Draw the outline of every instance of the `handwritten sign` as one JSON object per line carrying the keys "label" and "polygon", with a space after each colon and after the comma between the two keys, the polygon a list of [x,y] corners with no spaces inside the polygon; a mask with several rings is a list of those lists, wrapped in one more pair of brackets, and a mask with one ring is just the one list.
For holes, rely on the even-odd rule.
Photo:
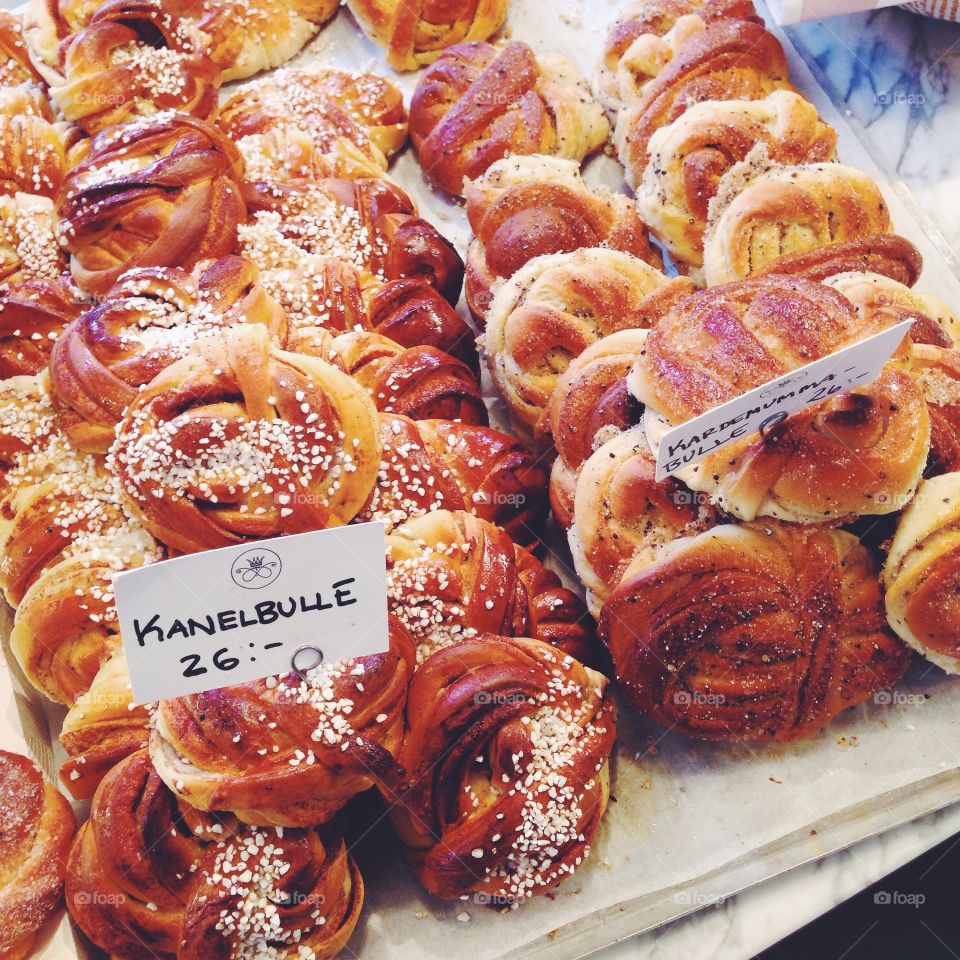
{"label": "handwritten sign", "polygon": [[913,325],[913,321],[906,321],[764,384],[664,433],[657,448],[656,480],[660,481],[682,469],[693,465],[732,442],[772,429],[792,414],[854,388],[866,386],[876,380]]}
{"label": "handwritten sign", "polygon": [[388,647],[385,529],[381,523],[368,523],[278,538],[185,556],[119,574],[114,581],[117,611],[136,703],[145,703],[290,672],[296,652],[311,646],[303,661],[340,660],[385,651]]}

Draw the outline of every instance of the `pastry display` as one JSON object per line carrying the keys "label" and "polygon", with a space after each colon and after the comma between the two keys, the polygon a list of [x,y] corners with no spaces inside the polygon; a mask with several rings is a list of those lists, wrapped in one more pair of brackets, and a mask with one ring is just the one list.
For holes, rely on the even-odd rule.
{"label": "pastry display", "polygon": [[146,528],[171,548],[188,552],[346,523],[359,512],[374,485],[381,457],[377,410],[363,387],[324,360],[280,350],[262,324],[242,324],[199,340],[186,357],[167,367],[136,397],[119,425],[111,456],[127,500]]}
{"label": "pastry display", "polygon": [[421,76],[410,105],[410,133],[426,178],[432,185],[456,197],[462,194],[465,179],[479,178],[493,163],[507,156],[541,154],[579,161],[602,147],[610,130],[601,106],[595,102],[572,62],[556,54],[536,55],[526,43],[515,42],[499,45],[478,42],[459,44],[446,50]]}
{"label": "pastry display", "polygon": [[381,463],[376,486],[357,519],[382,521],[391,529],[413,518],[436,511],[466,511],[505,530],[516,543],[534,548],[542,533],[547,510],[546,494],[547,471],[523,444],[510,435],[487,427],[436,419],[415,421],[395,414],[381,415]]}
{"label": "pastry display", "polygon": [[549,891],[576,869],[587,856],[609,798],[608,761],[615,734],[615,716],[606,678],[543,643],[523,638],[477,637],[437,652],[420,667],[412,681],[408,709],[408,730],[398,760],[406,772],[391,816],[415,873],[430,893],[451,900],[472,892],[485,895],[494,906],[506,906]]}
{"label": "pastry display", "polygon": [[68,853],[76,828],[73,812],[62,794],[45,782],[37,766],[25,756],[0,749],[0,899],[4,920],[0,938],[0,955],[9,960],[22,960],[33,955],[34,940],[41,927],[62,908],[64,880]]}
{"label": "pastry display", "polygon": [[[762,144],[773,162],[789,166],[833,160],[836,148],[836,132],[820,119],[814,106],[792,91],[778,89],[760,101],[708,101],[692,106],[671,125],[658,129],[649,140],[649,158],[644,169],[626,168],[627,177],[637,194],[638,210],[675,259],[697,267],[703,264],[703,240],[710,204],[723,182],[723,175]],[[757,224],[753,229],[758,235],[764,228]]]}
{"label": "pastry display", "polygon": [[481,635],[526,636],[551,644],[567,655],[589,663],[596,660],[594,627],[579,596],[562,586],[559,577],[492,523],[463,511],[436,510],[408,521],[394,529],[387,541],[387,590],[389,610],[403,623],[415,643],[418,664],[435,652]]}
{"label": "pastry display", "polygon": [[[693,490],[705,492],[724,509],[747,521],[763,516],[808,523],[832,522],[858,516],[898,512],[911,499],[921,478],[930,448],[930,416],[920,387],[910,375],[891,365],[869,386],[833,396],[772,426],[768,432],[739,439],[694,465],[682,466],[674,474]],[[650,333],[629,377],[630,391],[646,406],[645,421],[648,436],[654,448],[669,428],[884,327],[876,318],[861,318],[851,303],[828,287],[802,279],[773,276],[710,288],[677,305]]]}
{"label": "pastry display", "polygon": [[[803,798],[801,782],[769,775],[834,744],[853,747],[886,696],[891,710],[914,651],[926,686],[960,672],[960,316],[939,263],[924,271],[921,234],[874,176],[851,165],[844,126],[815,91],[794,88],[783,46],[749,0],[623,0],[609,10],[557,8],[553,26],[517,0],[308,0],[30,0],[23,16],[0,11],[0,557],[0,592],[9,609],[8,661],[17,705],[47,720],[54,753],[28,728],[23,739],[76,803],[82,827],[28,759],[0,750],[4,925],[0,956],[27,960],[62,901],[92,951],[119,960],[328,960],[417,946],[397,908],[449,936],[529,929],[500,917],[526,902],[540,935],[562,927],[564,905],[619,891],[624,859],[654,871],[645,840],[678,819],[710,773]],[[188,604],[216,599],[218,549],[260,567],[262,541],[311,534],[264,545],[301,577],[354,561],[350,537],[379,539],[348,610],[297,624],[293,612],[331,609],[291,581],[257,583],[228,568],[246,606],[202,615]],[[908,335],[854,387],[826,384],[814,401],[735,431],[709,426],[690,444],[667,434],[756,389],[771,408],[806,392],[804,367],[903,323]],[[149,583],[140,600],[192,565],[202,590],[168,588],[172,628],[147,645],[129,588]],[[210,638],[199,616],[226,632],[219,672],[183,668]],[[267,657],[246,649],[272,624]]]}
{"label": "pastry display", "polygon": [[387,64],[399,71],[412,71],[435,61],[444,49],[462,43],[487,40],[501,29],[507,16],[509,0],[456,0],[452,3],[433,3],[428,0],[418,0],[412,3],[401,0],[349,0],[348,7],[368,36],[385,49]]}
{"label": "pastry display", "polygon": [[157,773],[178,798],[202,810],[229,811],[244,822],[260,825],[305,826],[327,823],[354,796],[390,774],[403,734],[403,714],[410,675],[409,640],[396,620],[391,627],[391,652],[327,663],[311,670],[162,701],[157,705],[155,723],[150,734],[150,754]]}
{"label": "pastry display", "polygon": [[227,257],[191,273],[175,268],[139,268],[124,272],[96,307],[87,311],[60,335],[53,349],[50,364],[51,393],[59,414],[59,423],[75,449],[104,454],[113,442],[116,425],[141,390],[169,365],[186,355],[195,341],[239,323],[260,323],[279,344],[287,342],[287,319],[280,307],[260,286],[256,267],[239,257]]}
{"label": "pastry display", "polygon": [[128,268],[156,266],[190,268],[198,262],[230,254],[237,246],[237,228],[247,214],[238,185],[243,173],[243,163],[235,147],[216,127],[181,113],[161,113],[134,123],[113,127],[83,143],[78,164],[68,174],[59,208],[64,246],[72,255],[71,269],[76,283],[88,293],[103,294]]}
{"label": "pastry display", "polygon": [[877,184],[868,176],[852,168],[837,164],[810,164],[772,169],[756,175],[750,157],[740,166],[732,168],[720,182],[704,237],[704,275],[708,285],[723,284],[746,278],[771,266],[782,256],[889,232],[891,226],[888,209]]}
{"label": "pastry display", "polygon": [[474,234],[469,250],[466,269],[465,296],[473,317],[480,323],[487,315],[495,286],[514,275],[535,257],[601,246],[629,253],[661,270],[663,266],[661,255],[650,242],[649,231],[629,198],[602,188],[590,189],[584,181],[575,161],[546,156],[510,157],[496,162],[479,178],[465,184],[466,214]]}
{"label": "pastry display", "polygon": [[867,549],[849,532],[768,522],[742,526],[729,524],[667,544],[653,558],[639,553],[604,605],[599,626],[614,658],[622,692],[637,708],[660,722],[699,738],[734,740],[789,740],[807,736],[844,709],[862,702],[898,680],[909,663],[910,653],[887,626],[878,581],[878,565]]}
{"label": "pastry display", "polygon": [[604,248],[591,248],[568,254],[558,254],[535,258],[499,289],[488,312],[484,346],[493,379],[506,401],[517,428],[531,435],[540,428],[558,380],[571,361],[603,336],[624,328],[649,328],[670,306],[690,293],[693,285],[683,278],[670,279],[637,257]]}

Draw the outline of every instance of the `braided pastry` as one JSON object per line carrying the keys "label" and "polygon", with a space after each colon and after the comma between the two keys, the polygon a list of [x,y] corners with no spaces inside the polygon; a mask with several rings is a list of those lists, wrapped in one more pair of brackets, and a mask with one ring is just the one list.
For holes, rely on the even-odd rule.
{"label": "braided pastry", "polygon": [[777,90],[760,101],[712,101],[693,105],[672,124],[655,132],[649,142],[649,159],[644,169],[627,167],[627,179],[636,190],[638,211],[674,257],[696,267],[703,264],[703,237],[707,225],[708,207],[725,173],[749,154],[759,144],[763,144],[774,163],[801,164],[833,160],[836,149],[836,132],[819,118],[816,107],[790,90]]}
{"label": "braided pastry", "polygon": [[46,367],[54,344],[67,325],[90,306],[66,275],[57,279],[42,278],[21,283],[9,284],[0,290],[0,379],[27,374],[37,374]]}
{"label": "braided pastry", "polygon": [[353,518],[365,502],[375,481],[381,455],[376,409],[362,387],[345,374],[320,359],[284,352],[272,343],[263,324],[241,324],[197,341],[188,355],[165,369],[137,396],[118,428],[112,458],[123,488],[144,525],[164,543],[178,551],[189,552],[344,524]]}
{"label": "braided pastry", "polygon": [[242,79],[265,70],[272,70],[295,56],[336,12],[338,0],[204,0],[201,12],[196,21],[196,28],[201,34],[203,48],[219,69],[222,82]]}
{"label": "braided pastry", "polygon": [[643,407],[628,393],[627,378],[646,341],[647,330],[628,329],[616,332],[599,340],[574,359],[558,381],[547,410],[551,435],[557,454],[552,469],[550,483],[551,507],[556,521],[566,530],[572,524],[577,477],[582,466],[600,446],[621,432],[640,422]]}
{"label": "braided pastry", "polygon": [[608,31],[602,56],[596,67],[593,83],[596,98],[614,114],[637,101],[646,87],[674,57],[680,48],[706,26],[707,8],[713,5],[707,0],[632,0]]}
{"label": "braided pastry", "polygon": [[529,434],[546,428],[545,414],[559,379],[573,359],[602,337],[620,329],[650,327],[659,316],[694,289],[690,281],[682,278],[670,280],[646,263],[625,253],[601,248],[590,248],[571,253],[540,257],[532,261],[498,290],[488,314],[484,346],[493,379],[509,408],[519,430]]}
{"label": "braided pastry", "polygon": [[57,77],[51,81],[50,94],[66,118],[92,134],[121,123],[167,111],[175,111],[206,119],[215,112],[221,76],[216,64],[204,53],[192,29],[158,0],[108,0],[97,7],[86,25],[59,49]]}
{"label": "braided pastry", "polygon": [[958,628],[957,596],[960,585],[960,473],[953,472],[927,480],[920,487],[916,497],[900,518],[883,573],[887,618],[891,627],[911,647],[951,675],[960,672],[960,632]]}
{"label": "braided pastry", "polygon": [[860,315],[879,328],[910,320],[915,321],[910,336],[914,343],[924,343],[947,349],[960,342],[960,319],[946,303],[933,295],[918,292],[899,282],[881,274],[857,271],[841,273],[825,279],[824,283],[839,292],[854,305]]}
{"label": "braided pastry", "polygon": [[24,23],[21,14],[2,9],[0,13],[0,87],[11,87],[24,83],[40,81],[41,77],[32,63],[24,34]]}
{"label": "braided pastry", "polygon": [[56,122],[53,111],[38,87],[27,83],[17,87],[0,87],[0,194],[11,195],[20,192],[43,196],[55,200],[61,188],[67,165],[66,152],[72,138],[65,124]]}
{"label": "braided pastry", "polygon": [[186,909],[178,960],[207,960],[211,958],[268,958],[272,960],[323,960],[336,956],[346,945],[358,921],[365,893],[361,876],[341,837],[313,830],[249,828],[208,848],[199,865],[197,881]]}
{"label": "braided pastry", "polygon": [[204,848],[233,828],[229,821],[222,823],[177,801],[153,769],[147,751],[141,749],[110,770],[96,792],[88,821],[80,828],[69,856],[65,889],[67,906],[73,920],[92,942],[118,960],[141,960],[145,955],[170,960],[180,955],[184,915],[199,880],[196,870]]}
{"label": "braided pastry", "polygon": [[852,168],[833,163],[774,168],[756,176],[752,174],[754,160],[749,159],[731,169],[720,184],[704,237],[704,276],[709,286],[732,282],[762,271],[784,255],[802,253],[815,248],[891,232],[889,211],[878,186],[869,176]]}
{"label": "braided pastry", "polygon": [[52,701],[70,705],[91,687],[101,666],[120,645],[121,640],[112,590],[113,577],[116,573],[158,560],[160,556],[153,541],[140,531],[115,536],[109,543],[86,550],[75,550],[57,563],[44,570],[26,592],[17,608],[10,640],[11,649],[29,681]]}
{"label": "braided pastry", "polygon": [[403,347],[431,347],[460,360],[476,373],[479,367],[474,333],[440,292],[422,278],[400,279],[364,289],[361,273],[355,266],[334,256],[301,256],[293,263],[287,263],[279,255],[260,269],[260,283],[284,307],[302,351],[322,356],[332,333],[361,330],[376,332]]}
{"label": "braided pastry", "polygon": [[396,0],[348,0],[347,5],[364,31],[373,41],[386,50],[386,62],[397,71],[414,71],[435,61],[445,48],[462,43],[487,40],[504,27],[510,0],[418,0],[411,2]]}
{"label": "braided pastry", "polygon": [[[848,516],[893,513],[913,496],[929,452],[930,422],[922,392],[910,375],[889,366],[872,385],[832,397],[796,413],[766,433],[738,439],[692,466],[682,467],[673,474],[693,490],[707,493],[724,509],[747,521],[763,515],[799,522],[837,522]],[[806,280],[773,276],[700,291],[672,310],[648,335],[645,348],[630,374],[629,389],[646,407],[646,425],[653,448],[669,428],[878,331],[881,327],[858,315],[849,301],[829,288]]]}
{"label": "braided pastry", "polygon": [[594,90],[598,100],[611,110],[617,111],[637,101],[645,88],[673,58],[682,45],[706,26],[702,17],[704,0],[637,0],[628,6],[623,15],[617,19],[607,35],[603,53],[594,78]]}
{"label": "braided pastry", "polygon": [[692,493],[672,477],[658,483],[655,478],[656,463],[649,450],[644,427],[640,425],[616,436],[600,447],[584,464],[577,480],[573,524],[569,531],[569,544],[577,573],[587,590],[588,601],[595,616],[607,596],[617,585],[632,560],[641,553],[652,558],[665,544],[682,537],[695,535],[716,525],[718,514],[702,494]]}
{"label": "braided pastry", "polygon": [[[372,74],[332,70],[313,72],[297,69],[284,69],[241,87],[224,105],[216,121],[219,128],[234,142],[245,156],[263,153],[273,137],[273,147],[297,142],[291,134],[305,136],[321,156],[354,156],[357,163],[364,163],[381,171],[386,170],[389,160],[407,141],[407,121],[401,91],[390,81]],[[285,164],[291,177],[304,162]]]}
{"label": "braided pastry", "polygon": [[185,355],[196,340],[240,323],[261,323],[281,345],[286,339],[286,318],[282,310],[259,286],[256,267],[237,256],[219,260],[191,275],[181,269],[152,267],[129,270],[109,289],[104,300],[73,323],[54,345],[50,367],[51,390],[59,413],[61,427],[78,450],[106,453],[114,438],[116,424],[144,386],[169,365]]}
{"label": "braided pastry", "polygon": [[126,269],[150,266],[178,266],[190,269],[194,264],[231,253],[237,245],[237,226],[247,216],[238,185],[244,166],[234,146],[214,127],[190,116],[168,113],[110,129],[87,141],[85,154],[69,175],[60,207],[63,241],[73,257],[72,271],[77,284],[87,292],[104,293]]}
{"label": "braided pastry", "polygon": [[546,472],[523,445],[509,435],[493,429],[435,419],[416,422],[403,416],[382,414],[381,419],[382,459],[377,483],[358,520],[382,520],[391,529],[415,517],[438,510],[465,511],[504,529],[516,543],[531,547],[537,543],[545,521],[547,506],[543,492],[546,484]]}
{"label": "braided pastry", "polygon": [[513,276],[532,259],[542,255],[573,252],[577,249],[602,246],[627,252],[661,270],[663,263],[659,253],[651,244],[648,230],[631,199],[602,188],[591,190],[582,179],[577,162],[553,157],[510,157],[496,162],[478,179],[466,183],[467,215],[475,235],[468,252],[465,293],[472,314],[480,323],[486,316],[496,283]]}
{"label": "braided pastry", "polygon": [[633,705],[660,724],[697,738],[727,740],[796,740],[810,735],[844,709],[861,703],[896,682],[906,670],[911,655],[886,627],[876,565],[869,551],[851,534],[844,531],[772,523],[719,526],[698,536],[682,538],[662,548],[653,562],[640,554],[604,605],[599,627],[614,659],[621,690]]}
{"label": "braided pastry", "polygon": [[373,292],[388,281],[405,278],[420,279],[432,285],[452,304],[459,298],[463,276],[463,264],[452,246],[432,225],[417,216],[413,201],[403,190],[385,179],[329,179],[320,181],[292,180],[280,184],[244,183],[244,196],[253,219],[238,229],[243,253],[267,274],[281,270],[281,276],[289,276],[292,266],[310,274],[316,258],[342,259],[358,271],[362,289]]}
{"label": "braided pastry", "polygon": [[36,933],[62,907],[62,894],[68,853],[76,828],[73,812],[66,800],[55,788],[45,782],[35,764],[25,756],[0,750],[0,908],[4,922],[0,931],[0,955],[6,960],[24,960],[32,956]]}
{"label": "braided pastry", "polygon": [[69,757],[60,765],[60,778],[75,800],[90,799],[106,774],[125,758],[147,746],[149,734],[149,711],[144,705],[134,705],[126,657],[123,647],[119,646],[100,667],[87,691],[80,695],[66,714],[59,737],[60,743]]}
{"label": "braided pastry", "polygon": [[11,196],[0,196],[0,291],[14,284],[26,283],[41,279],[57,279],[65,272],[67,265],[57,238],[57,218],[53,203],[47,197],[18,193]]}
{"label": "braided pastry", "polygon": [[0,511],[0,515],[9,515],[9,500],[25,485],[33,483],[50,467],[60,449],[51,456],[47,453],[62,438],[57,429],[56,414],[50,398],[46,374],[33,376],[21,375],[0,381]]}
{"label": "braided pastry", "polygon": [[[103,0],[27,0],[23,21],[23,33],[31,64],[48,85],[62,81],[60,51],[63,42],[86,27]],[[166,0],[177,14],[181,13],[179,0]]]}
{"label": "braided pastry", "polygon": [[363,331],[342,334],[330,340],[327,349],[317,354],[341,367],[365,388],[380,411],[402,415],[415,420],[434,419],[455,420],[465,424],[488,425],[488,416],[476,375],[465,363],[433,347],[425,346],[405,348],[381,335]]}
{"label": "braided pastry", "polygon": [[423,74],[412,97],[410,112],[410,133],[425,177],[435,186],[454,196],[462,194],[465,179],[477,179],[495,162],[507,156],[542,154],[580,161],[603,146],[610,130],[600,105],[593,101],[586,84],[571,61],[556,54],[535,55],[528,45],[516,41],[501,46],[478,42],[459,44],[444,51]]}
{"label": "braided pastry", "polygon": [[323,664],[301,676],[294,673],[159,702],[149,748],[156,770],[176,796],[203,810],[229,810],[246,823],[304,826],[327,822],[353,797],[390,772],[400,745],[410,667],[404,658],[410,643],[399,624],[391,621],[391,652]]}
{"label": "braided pastry", "polygon": [[42,449],[20,458],[14,468],[8,472],[0,519],[0,584],[9,603],[16,605],[43,571],[69,556],[82,551],[107,549],[112,551],[114,539],[120,545],[126,533],[142,534],[138,524],[127,515],[120,502],[120,488],[115,478],[94,458],[75,453],[59,435]]}
{"label": "braided pastry", "polygon": [[604,676],[534,640],[481,636],[435,654],[414,674],[407,711],[409,727],[399,759],[407,773],[391,816],[415,873],[430,893],[448,900],[476,892],[502,907],[548,891],[574,872],[587,855],[609,800],[608,762],[615,736],[615,709]]}
{"label": "braided pastry", "polygon": [[960,471],[960,351],[923,343],[913,343],[910,348],[904,367],[912,376],[922,391],[927,403],[931,429],[930,451],[925,472],[928,477],[943,473]]}
{"label": "braided pastry", "polygon": [[436,510],[397,526],[387,538],[388,607],[407,629],[417,644],[417,663],[421,663],[438,650],[484,634],[532,637],[552,644],[562,652],[585,662],[596,661],[594,628],[580,597],[563,587],[558,577],[526,550],[513,542],[507,533],[487,521],[463,511]]}
{"label": "braided pastry", "polygon": [[792,89],[788,79],[788,64],[781,45],[759,20],[731,18],[714,22],[688,39],[673,58],[646,87],[637,102],[620,112],[614,133],[614,140],[621,161],[628,170],[643,171],[648,164],[650,139],[657,130],[672,123],[696,103],[712,100],[760,100],[779,89]]}
{"label": "braided pastry", "polygon": [[919,251],[908,239],[892,234],[881,234],[836,243],[799,252],[783,254],[753,275],[760,276],[772,274],[798,276],[821,282],[836,275],[849,272],[876,273],[912,288],[920,277],[923,261]]}

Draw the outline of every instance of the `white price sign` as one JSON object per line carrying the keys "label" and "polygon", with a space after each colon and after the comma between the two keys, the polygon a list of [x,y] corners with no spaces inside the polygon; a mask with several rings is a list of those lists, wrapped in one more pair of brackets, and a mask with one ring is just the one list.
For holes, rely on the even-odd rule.
{"label": "white price sign", "polygon": [[306,646],[305,665],[350,658],[386,651],[389,645],[386,591],[385,527],[375,522],[283,537],[180,557],[119,574],[114,581],[117,612],[129,667],[135,703],[145,703],[288,673],[294,665],[294,656]]}
{"label": "white price sign", "polygon": [[657,449],[656,480],[660,481],[686,467],[691,466],[732,442],[772,429],[792,414],[844,392],[867,385],[876,380],[914,324],[908,320],[758,387],[668,431],[662,436]]}

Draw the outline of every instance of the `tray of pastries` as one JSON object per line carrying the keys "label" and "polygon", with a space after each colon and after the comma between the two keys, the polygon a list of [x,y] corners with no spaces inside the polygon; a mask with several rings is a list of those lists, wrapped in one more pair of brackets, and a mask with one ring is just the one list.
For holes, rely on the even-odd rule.
{"label": "tray of pastries", "polygon": [[[954,801],[960,776],[951,744],[960,714],[960,334],[960,282],[935,234],[900,188],[886,179],[762,6],[743,0],[459,0],[288,0],[33,0],[0,18],[0,576],[6,661],[0,764],[1,956],[133,960],[438,957],[575,958]],[[207,550],[368,521],[385,525],[389,650],[151,704],[135,703],[113,595],[116,574]],[[824,400],[659,481],[655,453],[667,431],[768,382],[906,320],[911,330],[875,382]]]}

